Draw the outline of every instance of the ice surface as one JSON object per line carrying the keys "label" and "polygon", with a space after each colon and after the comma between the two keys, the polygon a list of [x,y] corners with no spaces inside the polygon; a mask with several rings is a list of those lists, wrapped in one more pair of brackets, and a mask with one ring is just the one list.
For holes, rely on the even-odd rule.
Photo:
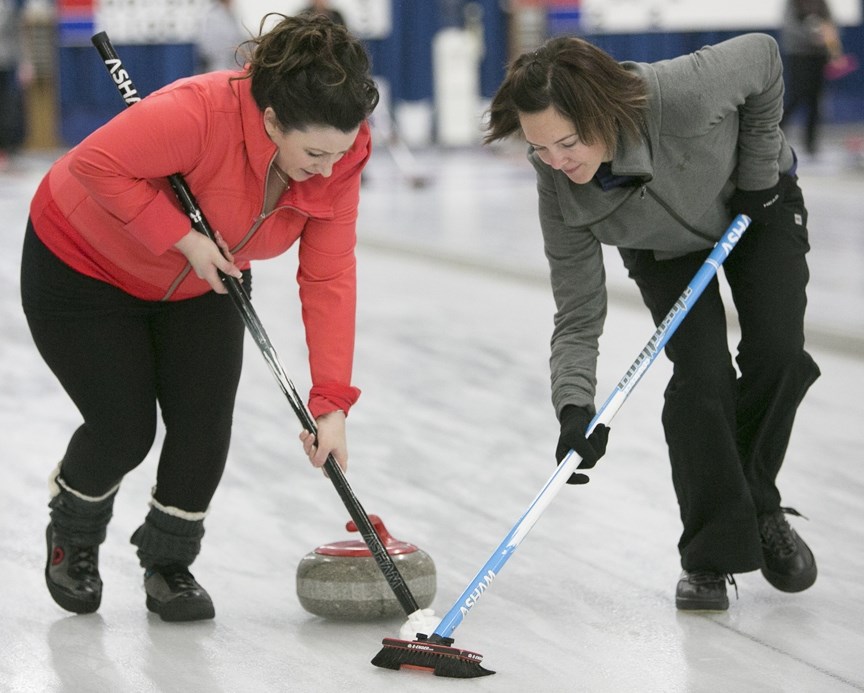
{"label": "ice surface", "polygon": [[[337,623],[306,614],[295,597],[295,571],[300,558],[320,544],[345,539],[346,512],[331,484],[303,459],[295,417],[251,341],[237,405],[234,435],[227,473],[211,507],[204,549],[193,570],[216,601],[217,619],[199,624],[166,624],[145,610],[142,577],[128,537],[143,518],[155,471],[155,453],[123,481],[101,558],[105,597],[97,615],[68,615],[53,603],[44,586],[44,528],[47,521],[47,480],[79,418],[35,351],[19,307],[18,264],[29,199],[49,159],[29,156],[0,177],[0,264],[0,411],[2,418],[0,577],[0,690],[12,692],[240,692],[557,691],[697,693],[864,690],[864,585],[864,485],[861,474],[864,295],[862,291],[861,174],[830,167],[801,167],[813,233],[810,348],[824,373],[802,405],[780,483],[784,501],[810,518],[791,520],[818,556],[820,577],[810,591],[792,596],[772,589],[757,572],[737,576],[739,596],[724,615],[677,614],[674,605],[679,525],[659,418],[668,364],[659,358],[613,422],[609,450],[585,487],[565,487],[455,634],[457,646],[481,653],[496,676],[459,682],[414,671],[391,672],[370,665],[383,637],[398,637],[404,618],[370,623]],[[420,190],[400,182],[382,149],[369,171],[361,205],[356,383],[364,393],[349,419],[349,481],[368,512],[381,515],[394,537],[417,544],[436,561],[439,591],[432,608],[444,615],[551,474],[557,430],[548,396],[547,364],[552,304],[545,282],[531,172],[520,154],[505,152],[431,152],[434,182]],[[309,386],[294,278],[294,255],[255,265],[255,305],[282,360],[301,393]],[[654,331],[612,252],[608,258],[613,301],[601,352],[598,395],[607,395]]]}

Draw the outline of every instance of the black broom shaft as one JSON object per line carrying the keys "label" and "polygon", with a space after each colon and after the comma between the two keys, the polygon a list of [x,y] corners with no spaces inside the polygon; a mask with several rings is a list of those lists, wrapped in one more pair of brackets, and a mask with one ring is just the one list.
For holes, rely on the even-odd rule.
{"label": "black broom shaft", "polygon": [[[399,572],[366,513],[350,486],[341,468],[330,453],[325,463],[324,468],[387,581],[407,615],[413,613],[420,608],[404,579]],[[244,287],[239,280],[220,271],[219,276],[252,336],[305,430],[317,435],[317,426],[285,372]],[[141,99],[106,32],[99,32],[91,40],[128,108]],[[182,175],[173,173],[168,179],[194,229],[216,242],[215,234]]]}

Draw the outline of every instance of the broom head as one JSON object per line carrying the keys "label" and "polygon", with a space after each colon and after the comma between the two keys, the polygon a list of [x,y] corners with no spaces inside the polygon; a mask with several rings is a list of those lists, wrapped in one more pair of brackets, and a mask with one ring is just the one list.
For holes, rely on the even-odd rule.
{"label": "broom head", "polygon": [[416,639],[411,641],[391,638],[386,638],[382,640],[383,647],[371,661],[373,665],[383,668],[397,670],[403,668],[430,671],[437,676],[456,678],[472,678],[490,675],[496,673],[481,666],[483,656],[474,652],[452,647],[453,639],[436,635],[428,636],[419,632]]}

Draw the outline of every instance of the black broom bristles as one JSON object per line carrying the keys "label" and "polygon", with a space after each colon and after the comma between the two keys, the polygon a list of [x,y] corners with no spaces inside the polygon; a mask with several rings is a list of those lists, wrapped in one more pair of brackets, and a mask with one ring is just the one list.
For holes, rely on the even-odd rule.
{"label": "black broom bristles", "polygon": [[404,668],[427,670],[438,676],[454,678],[473,678],[490,675],[496,673],[481,666],[483,656],[474,652],[451,647],[453,640],[449,638],[443,638],[433,635],[440,642],[434,642],[424,635],[418,633],[418,639],[411,641],[389,638],[382,640],[383,647],[371,661],[373,665],[383,668],[397,670]]}

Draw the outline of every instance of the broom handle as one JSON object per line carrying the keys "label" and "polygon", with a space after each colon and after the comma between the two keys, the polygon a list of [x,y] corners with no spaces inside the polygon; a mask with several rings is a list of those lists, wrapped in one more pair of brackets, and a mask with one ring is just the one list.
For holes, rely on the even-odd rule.
{"label": "broom handle", "polygon": [[[719,268],[752,221],[746,216],[740,214],[733,221],[641,352],[592,420],[586,432],[586,438],[598,424],[608,424],[623,404],[633,389],[660,353],[690,309],[716,274]],[[511,529],[450,610],[445,614],[432,636],[439,640],[449,637],[487,589],[499,572],[577,467],[582,458],[571,449],[518,521]]]}
{"label": "broom handle", "polygon": [[[409,615],[419,610],[419,606],[359,501],[353,492],[341,468],[330,453],[323,467],[333,484],[385,578],[405,612]],[[220,271],[219,275],[246,326],[304,429],[317,436],[317,425],[286,372],[251,302],[249,295],[240,281]],[[91,40],[128,108],[142,99],[105,31],[99,32]],[[215,242],[215,234],[181,174],[171,174],[168,179],[194,229]]]}

